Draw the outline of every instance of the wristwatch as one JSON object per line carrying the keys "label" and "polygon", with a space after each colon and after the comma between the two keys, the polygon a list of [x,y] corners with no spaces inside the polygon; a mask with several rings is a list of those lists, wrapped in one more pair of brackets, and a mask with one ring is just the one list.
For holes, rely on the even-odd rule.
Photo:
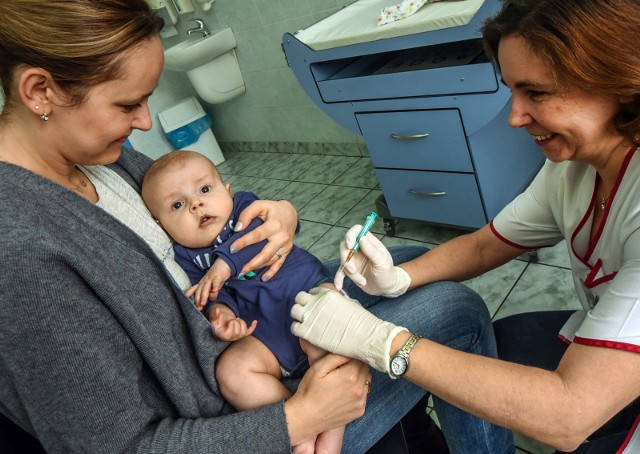
{"label": "wristwatch", "polygon": [[399,352],[391,359],[390,364],[390,375],[392,379],[397,379],[403,376],[408,368],[409,356],[411,351],[421,337],[416,334],[412,334]]}

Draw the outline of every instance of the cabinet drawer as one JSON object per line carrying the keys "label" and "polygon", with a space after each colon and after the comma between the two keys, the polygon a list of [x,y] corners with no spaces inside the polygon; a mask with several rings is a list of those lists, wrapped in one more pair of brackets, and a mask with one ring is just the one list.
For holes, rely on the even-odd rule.
{"label": "cabinet drawer", "polygon": [[383,169],[376,169],[379,181],[392,216],[396,217],[421,220],[435,223],[474,228],[479,228],[487,223],[475,177],[473,174]]}
{"label": "cabinet drawer", "polygon": [[429,170],[438,170],[464,172],[474,172],[459,112],[454,109],[441,110],[367,113],[356,114],[357,120],[363,133],[374,167]]}
{"label": "cabinet drawer", "polygon": [[369,60],[365,59],[356,63],[329,79],[316,81],[318,89],[324,103],[392,99],[427,96],[463,95],[469,93],[495,92],[499,88],[495,72],[491,63],[474,64],[454,67],[410,71],[382,74],[370,74],[371,68]]}

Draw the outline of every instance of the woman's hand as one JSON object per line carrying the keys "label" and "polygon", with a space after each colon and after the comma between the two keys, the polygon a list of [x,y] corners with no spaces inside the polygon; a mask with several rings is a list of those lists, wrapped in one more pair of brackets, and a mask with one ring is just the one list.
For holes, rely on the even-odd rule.
{"label": "woman's hand", "polygon": [[364,361],[378,370],[389,373],[390,351],[392,342],[396,335],[405,329],[379,319],[361,306],[357,301],[347,298],[341,293],[324,288],[317,287],[308,292],[299,292],[295,299],[296,303],[291,310],[291,316],[295,320],[292,326],[292,332],[310,343],[328,351]]}
{"label": "woman's hand", "polygon": [[263,280],[269,280],[278,272],[287,256],[293,247],[293,240],[298,223],[297,210],[286,200],[279,201],[257,200],[243,210],[236,224],[235,231],[241,231],[244,227],[249,225],[254,218],[258,217],[262,220],[263,224],[235,241],[231,247],[231,253],[236,252],[251,244],[259,242],[266,239],[268,242],[260,253],[244,265],[242,270],[243,274],[266,266],[270,266],[269,270],[264,273]]}
{"label": "woman's hand", "polygon": [[[391,255],[382,243],[371,233],[367,233],[361,240],[359,250],[345,266],[341,266],[334,279],[334,284],[338,290],[342,289],[344,277],[347,276],[368,294],[389,297],[396,297],[405,293],[411,283],[411,279],[407,272],[401,268],[394,265]],[[341,263],[345,262],[348,254],[355,244],[356,239],[363,226],[355,225],[347,233],[344,240],[340,245]]]}
{"label": "woman's hand", "polygon": [[285,404],[285,411],[292,447],[327,430],[342,426],[364,414],[371,375],[367,366],[361,362],[340,356],[329,354],[315,362],[306,373],[301,381],[297,391]]}

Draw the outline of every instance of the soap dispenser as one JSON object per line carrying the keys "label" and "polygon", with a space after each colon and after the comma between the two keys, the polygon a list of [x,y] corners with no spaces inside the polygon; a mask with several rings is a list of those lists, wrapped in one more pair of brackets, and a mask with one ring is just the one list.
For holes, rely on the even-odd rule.
{"label": "soap dispenser", "polygon": [[216,0],[195,0],[196,3],[200,4],[201,7],[203,11],[208,11],[211,9],[212,5],[212,3]]}

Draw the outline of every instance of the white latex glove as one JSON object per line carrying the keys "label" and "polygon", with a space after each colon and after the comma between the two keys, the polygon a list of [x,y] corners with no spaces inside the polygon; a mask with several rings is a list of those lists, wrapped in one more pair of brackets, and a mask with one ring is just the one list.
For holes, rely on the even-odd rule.
{"label": "white latex glove", "polygon": [[295,321],[292,325],[292,332],[297,336],[327,351],[363,361],[378,370],[389,374],[391,344],[396,335],[406,329],[381,320],[366,310],[356,301],[348,298],[338,292],[322,287],[312,288],[309,293],[301,292],[295,297],[296,304],[292,307],[291,314]]}
{"label": "white latex glove", "polygon": [[[361,240],[359,249],[345,267],[341,266],[334,278],[334,284],[338,290],[342,289],[345,275],[349,277],[352,281],[370,295],[381,295],[387,297],[396,297],[405,293],[411,283],[411,279],[407,272],[401,268],[394,265],[391,255],[385,247],[374,235],[369,232]],[[340,245],[340,255],[342,265],[346,261],[347,255],[354,245],[357,236],[363,227],[355,224],[347,233],[344,240]]]}

